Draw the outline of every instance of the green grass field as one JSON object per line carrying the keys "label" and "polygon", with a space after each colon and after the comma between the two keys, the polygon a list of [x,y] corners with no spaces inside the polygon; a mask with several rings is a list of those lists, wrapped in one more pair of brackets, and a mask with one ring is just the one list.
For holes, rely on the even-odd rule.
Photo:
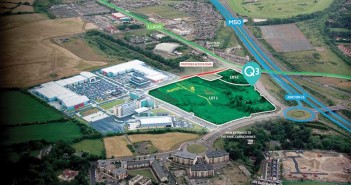
{"label": "green grass field", "polygon": [[123,104],[125,101],[126,100],[114,100],[107,103],[101,104],[100,103],[100,107],[106,110],[112,108],[117,105]]}
{"label": "green grass field", "polygon": [[65,141],[70,141],[74,139],[82,136],[79,126],[71,122],[61,122],[59,123],[41,124],[24,126],[12,127],[7,128],[6,132],[4,132],[4,138],[5,136],[4,143],[6,144],[10,144],[30,141],[31,140],[39,140],[43,139],[51,142],[60,140]]}
{"label": "green grass field", "polygon": [[19,91],[5,91],[1,93],[0,99],[1,117],[1,122],[10,125],[14,125],[24,123],[40,122],[61,119],[59,118],[63,118],[62,114],[50,107],[41,103],[33,97],[30,96]]}
{"label": "green grass field", "polygon": [[265,111],[274,110],[274,106],[264,98],[251,86],[239,86],[228,84],[219,80],[207,81],[198,77],[194,77],[188,79],[164,86],[150,91],[149,94],[161,100],[165,101],[182,109],[188,112],[192,112],[197,116],[212,123],[220,125],[229,121],[249,116],[253,113]]}
{"label": "green grass field", "polygon": [[150,168],[146,168],[146,169],[128,170],[128,174],[133,176],[137,176],[135,175],[139,174],[149,178],[154,182],[157,182],[156,178]]}
{"label": "green grass field", "polygon": [[292,110],[288,112],[287,111],[287,115],[296,119],[299,119],[304,120],[310,118],[312,116],[311,113],[303,110]]}
{"label": "green grass field", "polygon": [[187,148],[188,151],[195,154],[200,154],[206,151],[208,149],[204,146],[199,144],[191,144],[193,145],[189,145]]}
{"label": "green grass field", "polygon": [[[219,47],[217,48],[224,49],[234,47],[239,45],[239,43],[235,36],[234,30],[233,29],[229,27],[224,25],[224,22],[222,22],[220,26],[217,30],[217,32],[214,40],[212,41],[217,42],[219,42]],[[245,54],[243,50],[239,50],[235,52],[235,54],[241,56],[245,56]]]}
{"label": "green grass field", "polygon": [[314,12],[320,11],[330,6],[333,0],[286,0],[260,0],[254,3],[244,3],[243,4],[244,0],[231,0],[227,1],[229,5],[234,11],[240,15],[244,16],[248,16],[254,18],[286,18],[302,14],[310,14]]}
{"label": "green grass field", "polygon": [[242,74],[239,73],[232,69],[228,69],[230,70],[226,70],[219,73],[216,73],[221,76],[222,76],[221,80],[225,80],[224,81],[236,84],[248,84],[248,83]]}
{"label": "green grass field", "polygon": [[80,151],[85,151],[89,152],[89,153],[94,155],[101,156],[103,154],[104,146],[102,139],[86,139],[79,142],[72,145],[72,146],[77,152]]}

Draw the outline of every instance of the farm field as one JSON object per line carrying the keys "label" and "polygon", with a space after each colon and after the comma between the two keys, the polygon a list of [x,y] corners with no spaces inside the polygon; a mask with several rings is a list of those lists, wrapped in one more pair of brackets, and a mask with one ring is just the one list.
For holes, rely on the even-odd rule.
{"label": "farm field", "polygon": [[105,65],[105,62],[95,61],[88,61],[84,60],[67,50],[51,42],[51,37],[58,37],[62,35],[70,35],[85,32],[84,21],[79,18],[55,19],[50,20],[44,16],[36,14],[21,15],[1,16],[0,21],[1,27],[0,32],[4,39],[1,40],[1,61],[7,61],[0,64],[0,71],[3,76],[0,81],[1,87],[27,87],[56,79],[53,77],[60,78],[75,75],[81,71],[80,66],[86,69],[84,64],[88,64],[92,66],[100,66]]}
{"label": "farm field", "polygon": [[173,150],[178,148],[183,142],[192,140],[196,139],[200,136],[196,134],[185,133],[173,132],[169,133],[161,134],[138,134],[130,135],[128,136],[130,140],[134,143],[144,141],[151,141],[152,144],[158,149],[159,149],[159,152],[163,152]]}
{"label": "farm field", "polygon": [[63,118],[63,115],[59,112],[51,108],[35,99],[35,98],[23,93],[19,91],[2,91],[0,98],[1,102],[0,106],[2,114],[0,119],[7,125],[14,125],[24,123],[40,122],[53,120],[57,120]]}
{"label": "farm field", "polygon": [[258,113],[258,112],[274,110],[274,106],[263,97],[251,86],[239,86],[226,83],[219,80],[207,81],[198,77],[195,77],[164,86],[150,91],[150,95],[176,106],[185,111],[192,112],[197,116],[212,123],[219,125],[237,119],[250,116],[253,113]]}
{"label": "farm field", "polygon": [[248,16],[254,18],[286,18],[302,14],[310,14],[315,12],[320,11],[328,7],[334,0],[324,0],[320,1],[310,0],[278,0],[280,1],[272,0],[261,0],[256,2],[252,1],[254,3],[245,3],[244,4],[245,0],[241,0],[231,1],[227,0],[230,7],[232,9],[240,15],[243,16]]}
{"label": "farm field", "polygon": [[4,133],[5,140],[5,144],[10,144],[30,141],[33,140],[39,140],[43,139],[50,142],[62,140],[63,141],[71,141],[74,139],[82,136],[79,126],[74,123],[70,122],[59,122],[55,123],[45,124],[30,125],[26,126],[10,127]]}
{"label": "farm field", "polygon": [[133,156],[133,154],[129,149],[127,146],[128,143],[125,137],[123,136],[114,136],[112,137],[107,137],[103,139],[106,152],[106,157],[109,158],[116,157],[129,156]]}
{"label": "farm field", "polygon": [[86,139],[72,145],[72,146],[77,152],[80,151],[85,151],[89,152],[89,153],[94,155],[101,156],[103,153],[104,147],[102,139]]}

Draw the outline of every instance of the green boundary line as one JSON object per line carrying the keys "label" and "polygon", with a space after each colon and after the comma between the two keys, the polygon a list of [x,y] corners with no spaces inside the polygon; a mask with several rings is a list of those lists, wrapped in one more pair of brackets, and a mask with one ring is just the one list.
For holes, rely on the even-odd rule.
{"label": "green boundary line", "polygon": [[[197,49],[218,60],[222,62],[227,63],[235,67],[241,68],[244,66],[236,64],[235,64],[218,56],[214,53],[199,45],[195,43],[190,41],[185,38],[174,33],[162,27],[162,28],[157,30],[172,37],[176,39],[185,44]],[[325,77],[338,78],[342,79],[351,80],[351,76],[336,74],[327,73],[315,72],[290,72],[286,71],[284,72],[270,71],[264,70],[261,72],[266,73],[276,74],[283,75],[287,75],[308,76]],[[98,2],[108,7],[124,14],[128,16],[145,24],[145,25],[156,24],[152,22],[151,22],[136,15],[115,5],[110,3],[106,0],[98,0]]]}

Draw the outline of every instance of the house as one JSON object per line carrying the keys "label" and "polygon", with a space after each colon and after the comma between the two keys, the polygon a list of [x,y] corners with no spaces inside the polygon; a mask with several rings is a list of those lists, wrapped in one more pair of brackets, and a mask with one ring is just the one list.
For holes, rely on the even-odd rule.
{"label": "house", "polygon": [[192,166],[191,165],[189,172],[189,177],[194,178],[209,177],[214,176],[214,169],[212,165],[213,164],[196,164]]}
{"label": "house", "polygon": [[211,164],[221,163],[229,161],[229,153],[224,150],[214,150],[210,151],[207,151],[205,155],[205,159],[206,163]]}
{"label": "house", "polygon": [[58,178],[64,181],[68,181],[69,182],[73,180],[79,173],[79,171],[69,170],[70,169],[65,169],[62,174],[58,176]]}
{"label": "house", "polygon": [[168,175],[167,175],[162,167],[158,161],[153,161],[155,162],[152,162],[151,166],[153,171],[160,182],[167,182],[168,180]]}
{"label": "house", "polygon": [[175,162],[181,164],[190,165],[194,165],[196,163],[197,159],[197,155],[189,152],[187,151],[177,151],[173,156],[173,162]]}
{"label": "house", "polygon": [[126,178],[128,175],[127,170],[125,168],[119,167],[121,168],[116,168],[110,173],[112,177],[113,176],[116,180],[121,180]]}
{"label": "house", "polygon": [[129,161],[126,163],[126,167],[128,170],[131,169],[145,168],[150,167],[150,161],[148,160],[143,160],[139,161]]}

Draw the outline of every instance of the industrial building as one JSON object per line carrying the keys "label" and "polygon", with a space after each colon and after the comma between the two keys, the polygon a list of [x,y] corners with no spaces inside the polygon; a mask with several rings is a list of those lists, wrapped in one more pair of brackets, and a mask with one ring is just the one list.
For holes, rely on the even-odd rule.
{"label": "industrial building", "polygon": [[101,69],[101,73],[107,76],[112,77],[130,72],[137,72],[141,74],[146,78],[150,80],[155,83],[163,81],[167,79],[167,76],[162,73],[155,70],[145,65],[145,63],[139,60],[134,60],[125,63],[105,68]]}
{"label": "industrial building", "polygon": [[168,116],[154,116],[156,117],[151,117],[139,118],[140,124],[140,128],[160,128],[169,127],[173,127],[173,125],[172,118]]}
{"label": "industrial building", "polygon": [[118,13],[112,13],[112,17],[113,17],[118,20],[123,22],[127,22],[131,21],[131,18],[121,13],[117,12]]}
{"label": "industrial building", "polygon": [[149,84],[150,86],[151,81],[149,79],[145,78],[142,76],[133,76],[130,81],[130,83],[131,83],[140,88],[147,87]]}
{"label": "industrial building", "polygon": [[81,72],[80,74],[69,78],[67,78],[52,82],[48,82],[41,85],[33,90],[34,93],[43,99],[49,102],[57,101],[65,108],[68,110],[74,110],[84,106],[88,104],[90,100],[87,96],[80,95],[67,88],[67,86],[73,86],[85,83],[93,83],[99,80],[96,75],[90,72]]}
{"label": "industrial building", "polygon": [[73,110],[86,105],[89,101],[89,100],[86,96],[82,96],[77,94],[62,86],[61,86],[55,82],[50,82],[42,84],[39,88],[34,89],[34,93],[45,100],[49,102],[57,101],[68,110]]}
{"label": "industrial building", "polygon": [[117,106],[116,105],[113,109],[114,116],[115,115],[119,118],[121,118],[132,115],[136,112],[134,111],[139,108],[139,103],[137,101],[133,101],[131,102],[125,103],[121,105]]}
{"label": "industrial building", "polygon": [[206,163],[212,164],[221,163],[229,161],[229,153],[224,150],[214,150],[210,151],[207,151],[205,155],[205,159]]}
{"label": "industrial building", "polygon": [[155,52],[161,52],[169,54],[173,54],[173,53],[176,49],[177,48],[180,46],[178,43],[160,43],[159,45],[158,43],[154,49]]}

